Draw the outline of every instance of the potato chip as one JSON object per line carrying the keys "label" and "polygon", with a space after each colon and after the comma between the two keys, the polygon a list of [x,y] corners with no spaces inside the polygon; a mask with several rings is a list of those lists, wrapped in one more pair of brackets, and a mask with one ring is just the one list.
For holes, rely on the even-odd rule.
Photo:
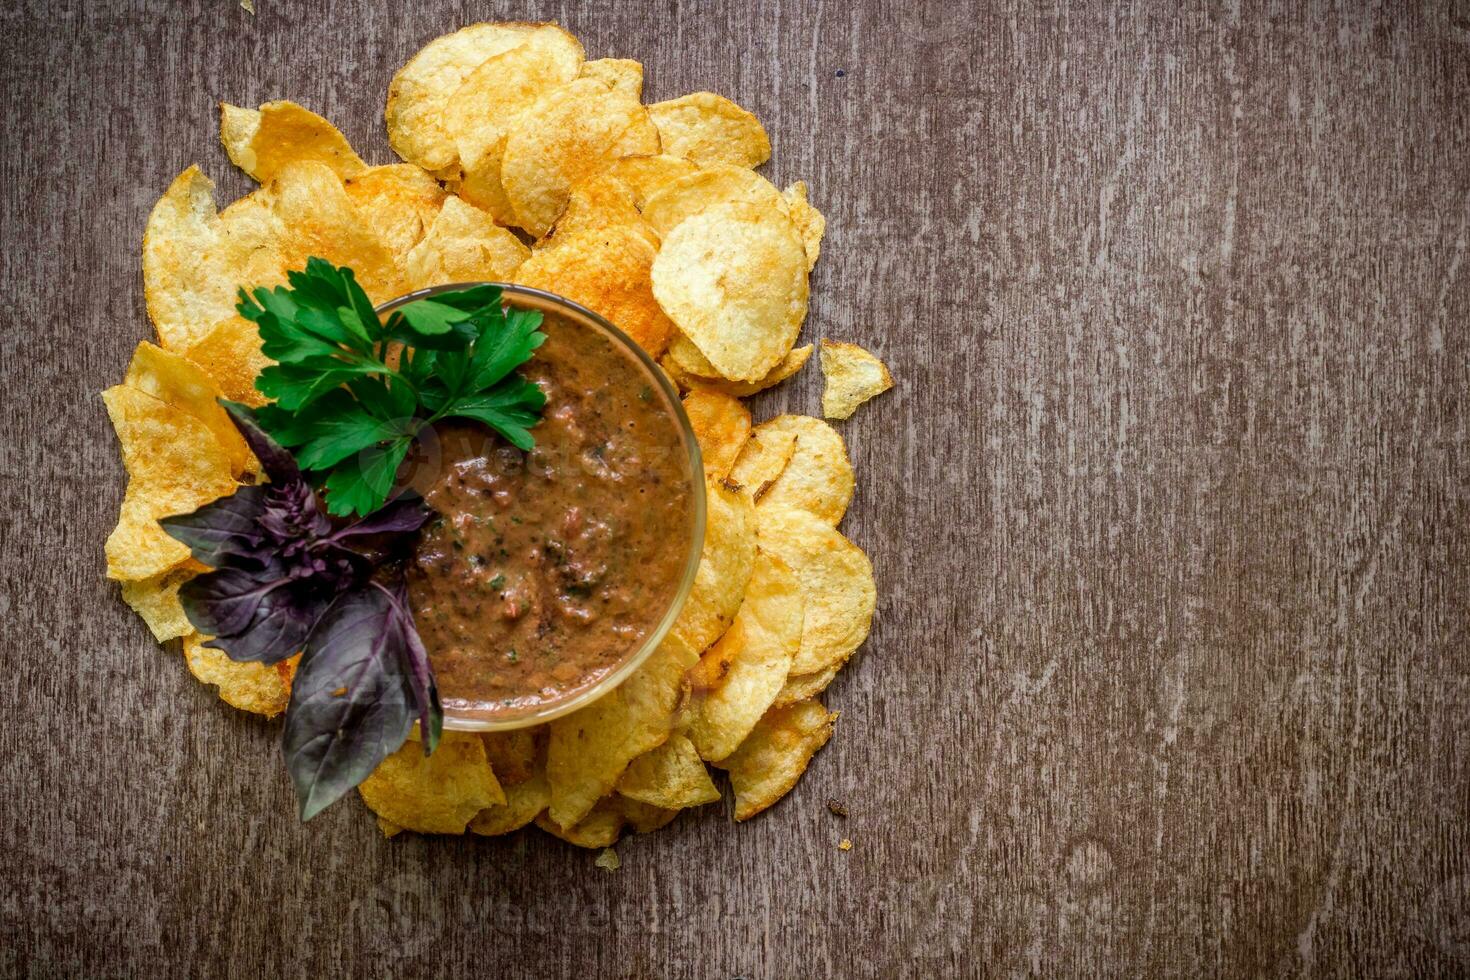
{"label": "potato chip", "polygon": [[232,475],[240,476],[250,463],[252,454],[228,415],[218,402],[221,393],[219,388],[203,370],[184,356],[163,349],[145,341],[136,348],[123,383],[161,400],[172,407],[185,412],[206,425],[229,457]]}
{"label": "potato chip", "polygon": [[745,443],[731,468],[729,477],[732,482],[740,485],[744,493],[757,503],[784,470],[794,454],[798,435],[792,430],[756,429]]}
{"label": "potato chip", "polygon": [[784,708],[773,708],[763,717],[739,748],[718,765],[728,771],[731,785],[736,794],[735,819],[742,822],[771,806],[792,789],[805,770],[811,758],[831,738],[833,718],[817,700],[809,700]]}
{"label": "potato chip", "polygon": [[596,80],[583,77],[551,91],[521,115],[507,135],[501,163],[501,182],[518,224],[535,237],[542,237],[565,209],[571,187],[582,178],[604,169],[612,161],[623,156],[658,153],[660,149],[659,136],[644,107],[635,99]]}
{"label": "potato chip", "polygon": [[686,157],[699,165],[725,163],[752,169],[770,158],[771,148],[767,135],[756,117],[725,97],[710,92],[697,92],[679,98],[650,105],[649,109],[663,142],[664,152]]}
{"label": "potato chip", "polygon": [[185,350],[185,355],[216,383],[225,398],[256,407],[268,401],[254,386],[255,380],[263,368],[274,362],[263,353],[262,343],[255,325],[239,315],[218,324],[203,337]]}
{"label": "potato chip", "polygon": [[643,210],[644,217],[660,236],[666,238],[671,230],[688,218],[720,205],[744,203],[773,208],[784,213],[788,207],[786,199],[768,180],[748,169],[728,164],[715,164],[668,183],[648,199]]}
{"label": "potato chip", "polygon": [[[676,333],[670,343],[669,353],[660,364],[674,383],[683,391],[704,390],[718,391],[735,397],[746,398],[789,378],[800,371],[809,359],[813,349],[812,344],[792,349],[782,361],[763,378],[756,382],[733,381],[696,374],[685,370],[679,362],[673,359],[673,353],[676,348],[693,350],[697,355],[697,348]],[[697,356],[707,364],[702,355]]]}
{"label": "potato chip", "polygon": [[736,749],[757,724],[782,688],[802,640],[804,601],[801,586],[790,568],[778,558],[763,551],[758,553],[744,600],[730,628],[705,654],[727,665],[722,682],[700,700],[688,733],[701,758],[720,761]]}
{"label": "potato chip", "polygon": [[565,828],[553,819],[548,811],[535,816],[535,824],[545,831],[567,842],[584,848],[595,849],[609,847],[617,841],[626,822],[624,811],[615,796],[599,800],[576,824]]}
{"label": "potato chip", "polygon": [[561,30],[553,25],[504,22],[475,24],[431,41],[395,74],[389,85],[385,117],[390,145],[404,159],[446,179],[459,177],[459,163],[456,141],[445,125],[447,104],[466,78],[488,59],[524,43],[530,34],[541,29]]}
{"label": "potato chip", "polygon": [[220,218],[216,210],[212,182],[193,165],[176,178],[150,213],[143,240],[143,265],[146,307],[164,346],[183,348],[202,337],[214,324],[234,314],[235,284],[227,279],[216,257],[220,238]]}
{"label": "potato chip", "polygon": [[825,217],[808,202],[808,189],[805,181],[798,181],[786,188],[783,194],[788,206],[788,213],[800,233],[808,260],[808,270],[814,267],[820,255],[821,242],[824,235],[826,223]]}
{"label": "potato chip", "polygon": [[224,651],[204,646],[207,638],[197,633],[191,633],[183,639],[183,651],[189,671],[201,682],[218,687],[218,696],[233,707],[272,718],[286,710],[289,699],[289,687],[275,667],[252,661],[243,662],[231,660]]}
{"label": "potato chip", "polygon": [[178,597],[179,588],[198,573],[207,570],[206,566],[189,559],[179,566],[152,578],[121,582],[121,595],[125,602],[136,611],[145,622],[157,641],[162,642],[189,634],[193,629],[184,613]]}
{"label": "potato chip", "polygon": [[483,742],[475,733],[445,731],[432,755],[425,755],[422,743],[411,738],[385,759],[358,788],[365,803],[376,815],[398,827],[422,833],[463,834],[471,820],[487,807],[509,803],[488,763]]}
{"label": "potato chip", "polygon": [[777,208],[743,204],[717,206],[682,221],[665,239],[651,270],[654,296],[680,331],[694,343],[722,377],[755,382],[777,366],[791,349],[806,313],[808,290],[805,252],[792,221]]}
{"label": "potato chip", "polygon": [[826,418],[847,419],[864,402],[893,387],[893,380],[888,370],[881,360],[858,345],[828,341],[824,339],[821,343],[821,363],[826,382],[822,398],[823,413]]}
{"label": "potato chip", "polygon": [[109,577],[118,580],[147,580],[170,570],[189,557],[189,549],[166,534],[156,521],[160,517],[189,512],[236,489],[229,456],[204,422],[137,389],[121,385],[103,391],[103,398],[120,442],[123,461],[130,478],[119,521],[106,544]]}
{"label": "potato chip", "polygon": [[533,729],[519,729],[501,732],[482,733],[481,737],[485,744],[487,758],[501,785],[507,788],[518,785],[530,779],[543,767],[542,752],[538,742],[538,734],[544,734],[545,728],[541,726]]}
{"label": "potato chip", "polygon": [[681,697],[683,673],[698,659],[696,653],[671,634],[635,672],[615,690],[586,707],[551,722],[547,759],[547,773],[552,795],[548,816],[564,829],[581,822],[599,799],[609,793],[631,760],[662,743],[669,736],[671,719]]}
{"label": "potato chip", "polygon": [[596,79],[625,94],[636,100],[641,100],[644,75],[643,65],[635,60],[606,58],[586,62],[582,67],[580,76]]}
{"label": "potato chip", "polygon": [[469,823],[468,830],[474,833],[486,836],[507,834],[526,826],[544,812],[550,801],[550,791],[544,772],[536,771],[525,781],[512,785],[503,785],[507,803],[487,807],[479,812]]}
{"label": "potato chip", "polygon": [[654,299],[649,276],[657,252],[642,230],[629,226],[616,226],[565,237],[555,236],[556,244],[536,251],[514,274],[513,282],[557,293],[602,315],[655,357],[662,351],[674,329]]}
{"label": "potato chip", "polygon": [[661,829],[678,816],[679,809],[661,807],[619,795],[614,800],[627,822],[638,833],[648,833]]}
{"label": "potato chip", "polygon": [[696,172],[699,168],[688,159],[667,154],[624,156],[612,162],[604,172],[626,183],[633,190],[636,207],[643,208],[650,197],[672,181]]}
{"label": "potato chip", "polygon": [[325,165],[343,179],[365,171],[368,167],[355,152],[344,135],[324,118],[290,101],[267,102],[255,110],[221,103],[220,137],[231,161],[248,175],[263,184],[273,180],[287,164],[304,160],[314,161]]}
{"label": "potato chip", "polygon": [[370,168],[344,181],[344,189],[364,222],[389,251],[400,268],[404,267],[409,251],[421,241],[440,212],[447,194],[437,181],[425,171],[411,164],[397,164]]}
{"label": "potato chip", "polygon": [[758,517],[760,548],[785,561],[800,582],[805,605],[801,645],[791,667],[791,674],[814,673],[844,662],[868,635],[875,606],[876,592],[871,565],[865,553],[824,521],[803,510],[785,509],[767,510],[763,502]]}
{"label": "potato chip", "polygon": [[854,475],[842,438],[830,424],[808,416],[782,415],[757,426],[755,434],[791,432],[797,436],[796,449],[789,462],[762,498],[759,505],[762,512],[789,509],[805,510],[832,526],[836,526],[845,514],[853,493]]}
{"label": "potato chip", "polygon": [[727,482],[707,482],[707,521],[701,560],[692,589],[672,630],[693,651],[703,651],[728,628],[741,604],[754,565],[756,550],[756,521],[752,501]]}
{"label": "potato chip", "polygon": [[404,279],[388,247],[362,217],[346,191],[341,180],[327,167],[317,162],[305,161],[286,165],[269,187],[273,212],[282,225],[281,255],[286,269],[304,268],[309,257],[320,257],[335,265],[353,268],[357,281],[374,302],[381,303],[407,292]]}
{"label": "potato chip", "polygon": [[639,230],[656,250],[660,240],[648,226],[635,202],[634,193],[627,183],[609,173],[603,172],[583,179],[571,188],[566,209],[557,221],[548,237],[537,247],[552,247],[565,240],[589,233],[597,233],[613,227],[627,227]]}
{"label": "potato chip", "polygon": [[721,798],[694,746],[687,737],[675,733],[662,745],[634,759],[617,783],[617,792],[623,797],[664,809],[675,810],[707,804]]}
{"label": "potato chip", "polygon": [[420,243],[409,252],[405,267],[408,284],[415,289],[442,284],[508,280],[530,255],[530,251],[513,233],[495,224],[489,215],[456,197],[450,197]]}
{"label": "potato chip", "polygon": [[772,707],[785,707],[814,697],[825,691],[846,661],[841,664],[836,664],[819,671],[811,673],[790,675],[773,702]]}
{"label": "potato chip", "polygon": [[682,404],[700,447],[706,478],[711,481],[721,480],[727,475],[749,436],[751,429],[751,413],[736,398],[716,392],[694,391],[684,398]]}

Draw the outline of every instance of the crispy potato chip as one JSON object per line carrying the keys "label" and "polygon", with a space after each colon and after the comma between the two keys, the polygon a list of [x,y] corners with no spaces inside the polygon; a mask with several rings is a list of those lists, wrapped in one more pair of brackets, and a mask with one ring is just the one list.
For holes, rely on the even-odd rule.
{"label": "crispy potato chip", "polygon": [[239,477],[250,465],[252,454],[228,415],[218,402],[221,392],[217,384],[198,366],[182,355],[165,350],[145,341],[136,348],[123,383],[161,400],[170,406],[185,412],[206,425],[229,456],[232,474]]}
{"label": "crispy potato chip", "polygon": [[242,317],[236,316],[218,324],[202,338],[185,350],[185,355],[216,383],[225,398],[256,407],[268,401],[253,385],[263,368],[274,362],[264,354],[256,326]]}
{"label": "crispy potato chip", "polygon": [[370,168],[344,181],[344,188],[361,218],[387,248],[400,268],[404,267],[409,251],[421,241],[440,212],[447,194],[437,181],[423,169],[410,164],[397,164]]}
{"label": "crispy potato chip", "polygon": [[605,58],[586,62],[581,68],[581,76],[596,79],[637,100],[641,100],[644,75],[643,65],[635,60]]}
{"label": "crispy potato chip", "polygon": [[442,284],[482,281],[503,281],[509,279],[530,255],[530,251],[513,233],[495,224],[489,215],[456,197],[450,197],[420,243],[409,252],[405,267],[409,285],[415,289]]}
{"label": "crispy potato chip", "polygon": [[325,165],[340,177],[347,178],[366,170],[367,166],[355,152],[344,135],[324,118],[290,101],[267,102],[255,110],[221,103],[220,137],[229,157],[234,164],[262,185],[274,179],[285,165],[302,160],[314,161]]}
{"label": "crispy potato chip", "polygon": [[486,836],[507,834],[526,826],[544,812],[550,801],[550,791],[544,772],[537,770],[525,781],[512,785],[505,785],[504,789],[507,800],[505,804],[493,805],[482,810],[470,821],[468,828],[471,832]]}
{"label": "crispy potato chip", "polygon": [[858,345],[828,341],[824,339],[821,343],[821,363],[826,382],[822,398],[823,413],[827,418],[846,419],[864,402],[892,388],[894,383],[888,370],[881,360]]}
{"label": "crispy potato chip", "polygon": [[749,397],[790,377],[799,372],[809,359],[813,349],[812,344],[792,349],[778,366],[757,382],[731,381],[694,374],[684,369],[680,363],[672,358],[672,353],[676,346],[686,346],[697,353],[693,345],[676,333],[670,344],[670,356],[666,356],[660,363],[673,382],[683,391],[704,390],[718,391],[739,398]]}
{"label": "crispy potato chip", "polygon": [[190,555],[187,547],[167,535],[156,521],[160,517],[188,512],[235,490],[229,456],[208,427],[193,416],[135,388],[119,385],[102,392],[104,401],[118,436],[129,481],[118,524],[106,542],[109,578],[127,581],[153,578],[179,565]]}
{"label": "crispy potato chip", "polygon": [[703,695],[688,732],[701,758],[720,761],[740,746],[780,692],[801,644],[804,603],[802,589],[791,569],[776,556],[761,551],[757,555],[745,598],[729,630],[706,652],[702,660],[713,657],[726,666],[721,684]]}
{"label": "crispy potato chip", "polygon": [[787,465],[759,502],[761,512],[789,509],[805,510],[832,526],[836,526],[845,514],[853,493],[854,475],[842,438],[830,424],[808,416],[782,415],[763,423],[755,429],[756,434],[791,432],[797,436],[796,450]]}
{"label": "crispy potato chip", "polygon": [[730,480],[742,487],[742,491],[757,503],[786,467],[794,454],[797,441],[796,432],[789,430],[756,429],[742,448],[729,473]]}
{"label": "crispy potato chip", "polygon": [[545,731],[543,726],[533,729],[520,729],[501,732],[482,733],[481,738],[485,743],[487,758],[501,785],[508,788],[529,780],[541,768],[540,751],[537,742],[537,734]]}
{"label": "crispy potato chip", "polygon": [[870,562],[864,552],[820,518],[800,509],[766,510],[763,503],[758,516],[760,548],[782,559],[792,569],[801,585],[805,606],[801,645],[790,670],[795,675],[818,672],[843,663],[868,635],[875,606],[876,591]]}
{"label": "crispy potato chip", "polygon": [[605,172],[582,179],[571,188],[566,209],[557,221],[548,237],[537,247],[551,247],[567,239],[616,227],[628,227],[645,232],[644,236],[656,250],[660,240],[648,226],[637,206],[632,188],[619,178]]}
{"label": "crispy potato chip", "polygon": [[530,34],[541,29],[561,30],[553,25],[506,22],[474,24],[431,41],[394,75],[389,87],[385,116],[390,145],[402,158],[444,178],[458,178],[459,164],[456,141],[446,126],[446,107],[465,79],[486,60],[524,43]]}
{"label": "crispy potato chip", "polygon": [[608,793],[633,759],[662,743],[669,736],[671,719],[681,698],[683,673],[697,661],[697,654],[671,634],[641,667],[615,690],[586,707],[551,722],[546,769],[552,796],[548,816],[565,829],[582,822],[597,801]]}
{"label": "crispy potato chip", "polygon": [[513,282],[551,291],[581,304],[605,317],[655,357],[664,349],[673,328],[654,299],[649,275],[657,251],[641,229],[629,226],[616,226],[556,239],[556,245],[536,251],[514,274]]}
{"label": "crispy potato chip", "polygon": [[121,583],[121,594],[124,601],[136,611],[145,622],[156,639],[161,642],[184,636],[193,631],[178,599],[178,591],[181,585],[198,573],[208,570],[206,566],[189,559],[179,566],[152,578]]}
{"label": "crispy potato chip", "polygon": [[666,238],[671,230],[688,218],[720,205],[744,203],[773,208],[784,213],[789,208],[786,199],[767,179],[748,169],[728,164],[715,164],[668,183],[648,199],[643,210],[644,217],[660,236]]}
{"label": "crispy potato chip", "polygon": [[691,592],[672,630],[693,651],[703,651],[728,628],[741,604],[754,565],[756,550],[756,520],[751,500],[728,483],[707,481],[707,522],[701,560]]}
{"label": "crispy potato chip", "polygon": [[825,217],[808,201],[808,189],[805,181],[798,181],[786,188],[783,194],[788,206],[788,213],[800,233],[808,259],[808,270],[814,267],[820,255],[820,248],[826,225]]}
{"label": "crispy potato chip", "polygon": [[706,479],[717,482],[726,476],[749,436],[751,429],[750,411],[735,398],[717,392],[695,391],[685,397],[682,404],[700,447]]}
{"label": "crispy potato chip", "polygon": [[594,79],[582,78],[550,91],[521,115],[507,135],[501,165],[501,182],[519,225],[536,238],[544,235],[566,207],[570,189],[579,179],[604,169],[611,161],[623,156],[658,153],[660,149],[659,136],[645,109],[637,100]]}
{"label": "crispy potato chip", "polygon": [[694,746],[686,736],[675,734],[662,745],[634,759],[617,783],[617,792],[623,797],[668,810],[676,810],[717,801],[721,797]]}
{"label": "crispy potato chip", "polygon": [[281,254],[287,269],[304,268],[309,257],[320,257],[336,265],[352,268],[361,287],[377,304],[407,293],[404,279],[388,247],[364,219],[345,190],[342,181],[330,169],[320,163],[305,161],[285,165],[270,186],[273,212],[282,224]]}
{"label": "crispy potato chip", "polygon": [[608,848],[617,841],[626,822],[624,811],[616,797],[608,797],[597,802],[577,823],[570,827],[563,827],[552,818],[549,811],[538,814],[535,818],[536,825],[548,833],[576,846],[592,849]]}
{"label": "crispy potato chip", "polygon": [[736,751],[718,765],[727,770],[736,795],[735,820],[740,821],[756,815],[776,802],[792,789],[805,770],[811,758],[831,737],[833,718],[818,701],[810,700],[788,707],[771,709]]}
{"label": "crispy potato chip", "polygon": [[773,703],[772,707],[785,707],[814,697],[826,690],[841,668],[843,664],[835,664],[817,672],[789,676]]}
{"label": "crispy potato chip", "polygon": [[649,833],[662,828],[672,821],[679,813],[678,809],[661,807],[619,795],[615,800],[627,822],[638,833]]}
{"label": "crispy potato chip", "polygon": [[435,752],[426,756],[421,741],[411,738],[385,759],[358,788],[363,800],[376,815],[400,828],[423,833],[462,834],[471,820],[487,807],[509,803],[488,762],[482,740],[474,733],[444,731]]}
{"label": "crispy potato chip", "polygon": [[649,109],[663,142],[664,152],[686,157],[699,165],[723,163],[750,168],[758,166],[770,158],[771,148],[767,135],[756,117],[725,97],[710,92],[696,92],[677,99],[652,104]]}
{"label": "crispy potato chip", "polygon": [[696,172],[699,168],[688,159],[667,154],[653,154],[622,157],[612,162],[604,172],[625,182],[633,190],[636,207],[642,209],[650,197],[672,181]]}
{"label": "crispy potato chip", "polygon": [[652,268],[653,293],[666,314],[724,378],[746,381],[760,380],[780,363],[793,346],[806,313],[808,294],[806,259],[799,236],[789,218],[775,207],[733,204],[715,207],[682,221],[665,239]]}
{"label": "crispy potato chip", "polygon": [[204,646],[208,638],[192,632],[183,639],[183,651],[189,671],[202,683],[217,686],[220,699],[236,708],[269,717],[277,716],[286,709],[289,698],[289,686],[274,667],[255,662],[240,662],[232,660],[224,651]]}

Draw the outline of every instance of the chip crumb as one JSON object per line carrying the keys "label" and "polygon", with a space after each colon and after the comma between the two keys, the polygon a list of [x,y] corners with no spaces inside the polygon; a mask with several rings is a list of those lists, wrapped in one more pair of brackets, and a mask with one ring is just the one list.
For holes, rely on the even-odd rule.
{"label": "chip crumb", "polygon": [[610,847],[606,847],[599,854],[594,863],[598,867],[610,872],[620,869],[620,860],[614,848]]}
{"label": "chip crumb", "polygon": [[828,341],[823,339],[820,346],[821,366],[826,379],[822,402],[824,416],[831,419],[845,419],[850,417],[861,404],[894,387],[894,381],[885,364],[870,352],[855,344]]}
{"label": "chip crumb", "polygon": [[254,0],[240,0],[239,6],[249,14],[254,15],[255,11]]}
{"label": "chip crumb", "polygon": [[832,813],[838,816],[845,818],[849,817],[849,812],[846,806],[840,801],[835,798],[828,798],[826,801],[826,807]]}
{"label": "chip crumb", "polygon": [[851,840],[844,837],[839,843],[838,848],[843,851],[849,851],[853,848],[853,844]]}

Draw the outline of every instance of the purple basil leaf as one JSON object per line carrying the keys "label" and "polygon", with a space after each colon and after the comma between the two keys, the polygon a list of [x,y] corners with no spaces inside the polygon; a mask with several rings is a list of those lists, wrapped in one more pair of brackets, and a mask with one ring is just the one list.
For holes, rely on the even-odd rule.
{"label": "purple basil leaf", "polygon": [[226,568],[204,574],[186,582],[179,591],[179,598],[189,622],[200,632],[215,637],[208,645],[225,651],[233,660],[272,664],[299,652],[336,592],[312,587],[314,583],[282,574],[278,563],[273,562],[264,574],[238,568]]}
{"label": "purple basil leaf", "polygon": [[170,536],[187,545],[195,559],[212,567],[243,563],[266,564],[275,547],[258,521],[265,509],[267,487],[263,486],[239,487],[233,494],[205,505],[188,514],[163,518],[158,522]]}
{"label": "purple basil leaf", "polygon": [[405,645],[403,650],[405,667],[409,674],[415,695],[421,738],[426,755],[432,753],[437,746],[442,732],[442,707],[426,649],[416,629],[407,595],[406,583],[401,578],[393,589],[392,597],[397,613],[397,626],[404,633]]}
{"label": "purple basil leaf", "polygon": [[283,448],[262,429],[256,421],[250,408],[242,404],[221,399],[221,404],[229,414],[233,422],[261,464],[272,483],[279,484],[301,480],[300,470],[291,454]]}
{"label": "purple basil leaf", "polygon": [[406,666],[412,658],[407,649],[414,631],[411,619],[406,620],[393,594],[374,582],[339,596],[318,622],[293,682],[282,747],[299,801],[301,820],[308,820],[367,778],[387,756],[398,749],[406,739],[418,710],[415,686]]}
{"label": "purple basil leaf", "polygon": [[331,534],[332,540],[341,542],[351,537],[385,533],[405,533],[418,530],[434,514],[417,495],[404,492],[373,513]]}

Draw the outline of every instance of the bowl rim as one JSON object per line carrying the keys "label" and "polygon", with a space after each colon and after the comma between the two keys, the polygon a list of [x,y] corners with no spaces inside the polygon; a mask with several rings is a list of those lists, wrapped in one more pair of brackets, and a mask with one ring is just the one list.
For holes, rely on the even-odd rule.
{"label": "bowl rim", "polygon": [[415,290],[376,306],[376,312],[383,318],[405,304],[451,291],[489,285],[500,288],[507,306],[553,311],[601,332],[632,356],[656,385],[675,421],[687,454],[693,512],[689,548],[679,584],[667,609],[639,649],[594,684],[561,701],[500,720],[444,708],[444,730],[484,732],[517,730],[543,724],[577,710],[612,692],[647,660],[665,639],[688,599],[700,564],[706,527],[707,506],[700,449],[691,424],[671,380],[644,349],[610,321],[577,302],[542,289],[496,281],[479,281],[438,285]]}

